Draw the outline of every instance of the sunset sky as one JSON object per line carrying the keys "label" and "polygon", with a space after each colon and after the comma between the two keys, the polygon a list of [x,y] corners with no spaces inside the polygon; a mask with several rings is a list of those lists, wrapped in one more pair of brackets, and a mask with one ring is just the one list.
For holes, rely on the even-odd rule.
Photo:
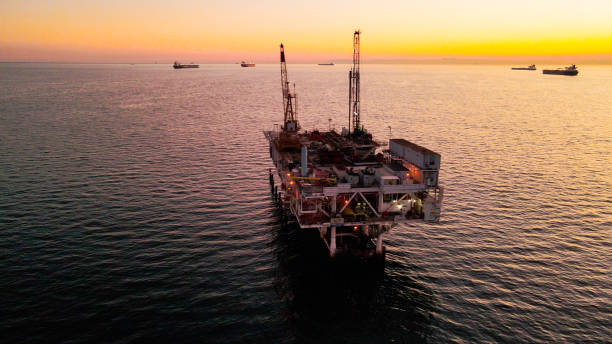
{"label": "sunset sky", "polygon": [[278,45],[281,41],[286,44],[292,63],[350,59],[352,32],[356,27],[362,30],[362,54],[369,60],[438,59],[442,58],[465,59],[479,58],[493,60],[555,59],[612,62],[612,0],[555,1],[549,0],[507,0],[349,1],[313,0],[309,1],[241,0],[214,1],[196,0],[98,1],[78,0],[0,0],[0,61],[131,62],[166,62],[178,59],[202,62],[233,62],[244,60],[259,62],[276,62]]}

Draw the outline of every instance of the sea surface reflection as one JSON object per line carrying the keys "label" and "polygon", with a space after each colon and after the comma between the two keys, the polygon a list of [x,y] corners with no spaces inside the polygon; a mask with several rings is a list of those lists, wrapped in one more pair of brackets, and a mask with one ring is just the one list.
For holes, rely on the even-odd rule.
{"label": "sea surface reflection", "polygon": [[[435,294],[412,276],[409,263],[393,260],[364,260],[358,258],[342,257],[330,258],[328,249],[319,237],[319,231],[311,229],[300,229],[296,222],[281,217],[271,245],[278,262],[275,281],[275,286],[278,296],[287,303],[286,317],[294,328],[298,342],[426,342],[431,332],[431,324],[435,310]],[[275,215],[279,217],[281,211],[277,210]]]}

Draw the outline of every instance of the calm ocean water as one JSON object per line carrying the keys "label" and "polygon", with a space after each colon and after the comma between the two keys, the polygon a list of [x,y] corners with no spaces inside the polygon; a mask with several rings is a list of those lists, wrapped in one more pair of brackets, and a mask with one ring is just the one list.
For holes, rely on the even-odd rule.
{"label": "calm ocean water", "polygon": [[[362,343],[385,342],[611,342],[612,323],[612,67],[584,66],[577,77],[542,75],[540,71],[511,71],[508,66],[363,65],[362,119],[378,139],[402,136],[442,154],[441,180],[446,189],[441,223],[396,227],[386,238],[387,254],[384,270],[328,261],[313,233],[282,225],[270,195],[266,169],[271,166],[263,132],[283,117],[279,66],[202,65],[199,70],[172,70],[169,65],[104,65],[0,64],[0,331],[3,342],[213,342],[349,342]],[[340,127],[347,122],[348,66],[289,65],[289,79],[297,84],[299,120],[306,129]]]}

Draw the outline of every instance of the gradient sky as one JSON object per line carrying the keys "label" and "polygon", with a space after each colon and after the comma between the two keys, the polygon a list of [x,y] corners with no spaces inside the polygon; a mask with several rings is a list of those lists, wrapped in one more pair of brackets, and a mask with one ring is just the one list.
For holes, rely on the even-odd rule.
{"label": "gradient sky", "polygon": [[79,0],[0,0],[0,61],[143,62],[166,62],[178,59],[202,62],[233,62],[243,60],[259,62],[276,62],[279,42],[284,42],[293,62],[303,62],[348,59],[351,54],[352,31],[356,28],[362,29],[362,52],[366,59],[377,60],[458,58],[523,59],[571,58],[612,61],[612,0],[555,1],[549,0],[522,0],[332,1],[312,0],[308,1],[242,0],[213,1],[199,0],[97,1]]}

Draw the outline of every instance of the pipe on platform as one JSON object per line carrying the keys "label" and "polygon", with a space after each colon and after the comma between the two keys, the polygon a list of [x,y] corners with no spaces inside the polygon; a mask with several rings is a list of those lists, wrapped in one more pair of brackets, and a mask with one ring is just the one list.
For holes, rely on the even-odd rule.
{"label": "pipe on platform", "polygon": [[307,177],[307,148],[305,145],[301,147],[301,176],[303,177]]}

